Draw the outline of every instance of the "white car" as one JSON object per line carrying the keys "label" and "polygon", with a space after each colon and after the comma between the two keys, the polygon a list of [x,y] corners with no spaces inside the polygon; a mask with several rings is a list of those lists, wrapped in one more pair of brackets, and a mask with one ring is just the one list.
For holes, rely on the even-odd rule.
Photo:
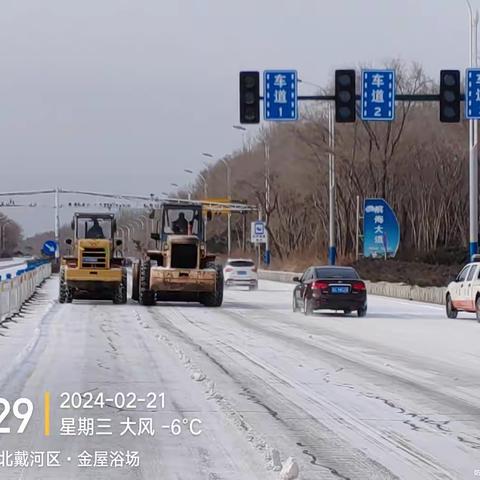
{"label": "white car", "polygon": [[254,261],[250,259],[228,259],[224,268],[224,282],[226,287],[235,285],[242,286],[248,286],[250,290],[256,290],[258,287],[258,280],[257,269]]}
{"label": "white car", "polygon": [[446,313],[449,318],[456,318],[459,311],[476,313],[477,320],[480,322],[480,256],[476,254],[473,258],[474,261],[466,265],[459,273],[454,281],[450,282],[447,288],[446,299]]}

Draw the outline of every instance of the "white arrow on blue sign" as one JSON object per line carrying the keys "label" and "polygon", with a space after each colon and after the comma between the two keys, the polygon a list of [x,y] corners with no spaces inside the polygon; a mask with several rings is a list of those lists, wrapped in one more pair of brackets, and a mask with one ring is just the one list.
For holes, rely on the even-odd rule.
{"label": "white arrow on blue sign", "polygon": [[56,252],[58,247],[57,243],[53,240],[49,240],[44,243],[44,244],[42,248],[42,251],[45,255],[50,256],[54,256]]}
{"label": "white arrow on blue sign", "polygon": [[361,116],[362,120],[373,121],[390,121],[394,120],[395,112],[395,71],[390,69],[385,70],[362,70]]}
{"label": "white arrow on blue sign", "polygon": [[465,88],[466,102],[465,100],[466,110],[466,119],[480,119],[480,68],[470,68],[466,70],[465,82],[466,82]]}
{"label": "white arrow on blue sign", "polygon": [[293,70],[266,70],[264,74],[264,119],[270,121],[294,121],[298,119],[297,81],[297,71]]}

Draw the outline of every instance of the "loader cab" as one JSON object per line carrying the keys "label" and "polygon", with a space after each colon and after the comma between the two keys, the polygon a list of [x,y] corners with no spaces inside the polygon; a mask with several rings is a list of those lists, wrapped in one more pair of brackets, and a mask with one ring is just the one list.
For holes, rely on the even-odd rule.
{"label": "loader cab", "polygon": [[160,222],[160,230],[159,234],[161,242],[165,242],[170,235],[179,235],[194,236],[203,242],[204,230],[203,232],[202,209],[201,205],[187,205],[173,204],[171,205],[164,205],[162,210]]}
{"label": "loader cab", "polygon": [[74,217],[72,224],[75,239],[101,239],[112,240],[115,232],[115,222],[113,214],[99,214],[77,213]]}

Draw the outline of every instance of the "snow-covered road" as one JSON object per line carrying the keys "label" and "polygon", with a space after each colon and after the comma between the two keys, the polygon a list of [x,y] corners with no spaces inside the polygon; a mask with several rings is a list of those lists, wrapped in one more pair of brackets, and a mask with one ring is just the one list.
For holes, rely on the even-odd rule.
{"label": "snow-covered road", "polygon": [[[367,318],[322,313],[309,317],[291,312],[291,285],[262,281],[258,291],[227,290],[223,308],[210,310],[195,304],[161,304],[147,309],[134,303],[118,307],[105,302],[77,302],[71,305],[56,304],[57,279],[49,280],[20,318],[0,331],[0,396],[12,400],[23,396],[33,399],[37,409],[25,434],[0,435],[0,450],[61,450],[62,468],[0,468],[0,479],[57,479],[61,478],[196,480],[273,480],[281,478],[271,457],[278,452],[282,461],[293,456],[300,467],[300,479],[469,479],[480,466],[480,325],[468,314],[456,320],[446,319],[442,307],[370,296]],[[76,411],[59,409],[61,392],[86,392],[111,398],[118,392],[135,392],[141,399],[150,392],[165,393],[165,407],[152,410],[144,403],[134,411],[109,405]],[[140,467],[105,468],[78,467],[78,455],[85,451],[140,451]],[[113,436],[60,435],[61,417],[110,418]],[[128,416],[138,424],[140,417],[152,418],[156,435],[120,435]],[[160,426],[182,419],[201,419],[202,434],[195,436],[185,429],[177,436]],[[51,435],[44,437],[43,395],[48,390],[52,394]],[[19,421],[9,417],[7,424],[16,429]]]}

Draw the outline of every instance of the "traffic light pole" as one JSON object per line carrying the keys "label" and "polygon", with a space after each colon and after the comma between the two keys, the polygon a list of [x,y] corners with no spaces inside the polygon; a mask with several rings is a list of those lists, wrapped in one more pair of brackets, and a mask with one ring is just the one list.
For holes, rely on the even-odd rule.
{"label": "traffic light pole", "polygon": [[336,212],[335,171],[335,120],[331,101],[328,106],[328,118],[329,160],[329,242],[328,259],[330,265],[335,265],[336,257]]}

